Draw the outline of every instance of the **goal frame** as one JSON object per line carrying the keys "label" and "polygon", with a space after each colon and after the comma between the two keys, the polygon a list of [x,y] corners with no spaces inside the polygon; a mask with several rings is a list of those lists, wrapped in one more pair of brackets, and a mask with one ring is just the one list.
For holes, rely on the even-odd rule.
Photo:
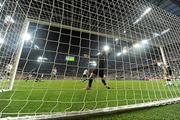
{"label": "goal frame", "polygon": [[0,93],[2,92],[11,91],[13,88],[14,83],[16,75],[16,74],[18,67],[20,59],[24,44],[25,39],[26,38],[22,36],[27,33],[29,27],[29,23],[30,23],[28,19],[25,19],[23,23],[23,25],[20,33],[20,37],[18,41],[17,46],[15,53],[14,62],[11,74],[10,75],[10,80],[8,84],[7,89],[2,89],[1,88]]}
{"label": "goal frame", "polygon": [[[168,99],[156,101],[151,102],[143,103],[128,105],[113,107],[103,108],[91,110],[82,111],[78,111],[66,112],[65,113],[61,112],[48,114],[46,113],[39,113],[45,115],[39,115],[31,116],[27,115],[25,114],[27,113],[23,114],[27,116],[19,117],[8,117],[8,120],[33,120],[31,119],[41,120],[62,119],[75,119],[82,118],[93,117],[97,116],[113,114],[129,112],[132,111],[145,109],[155,107],[168,105],[178,103],[180,102],[180,97],[176,98]],[[6,118],[2,118],[2,120],[6,120]]]}
{"label": "goal frame", "polygon": [[[160,106],[167,105],[180,102],[180,97],[176,98],[166,99],[161,100],[143,103],[127,105],[114,107],[103,108],[91,110],[81,111],[64,112],[53,113],[49,114],[45,113],[39,113],[45,115],[38,115],[32,116],[28,115],[24,117],[10,117],[7,119],[12,120],[19,120],[24,119],[28,120],[35,119],[39,120],[44,119],[67,119],[80,118],[97,116],[101,115],[105,115],[110,114],[127,112],[137,110],[143,109]],[[16,54],[14,67],[13,72],[9,86],[9,89],[5,91],[9,91],[13,89],[13,86],[17,69],[22,51],[24,43],[24,39],[20,39],[22,40],[19,43],[18,48]],[[98,35],[106,36],[116,38],[116,36],[108,35],[106,34],[93,32],[82,29],[77,28],[73,28],[69,26],[64,25],[55,23],[51,23],[52,27],[53,26],[71,29],[85,32]],[[45,25],[49,25],[49,23],[45,21],[39,21],[31,19],[26,19],[24,22],[21,33],[21,35],[27,33],[29,25],[30,22],[37,23]],[[166,65],[167,63],[164,52],[163,47],[164,46],[159,46],[159,47],[161,54],[162,59],[164,64]],[[24,115],[28,113],[23,113]],[[128,40],[127,38],[126,40]]]}

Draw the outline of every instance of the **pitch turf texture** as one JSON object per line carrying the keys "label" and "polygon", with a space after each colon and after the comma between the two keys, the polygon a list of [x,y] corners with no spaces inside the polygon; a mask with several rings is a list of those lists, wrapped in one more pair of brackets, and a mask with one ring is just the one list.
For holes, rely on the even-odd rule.
{"label": "pitch turf texture", "polygon": [[165,81],[161,80],[144,81],[136,80],[131,80],[121,81],[123,80],[115,81],[108,81],[108,83],[111,87],[111,89],[105,89],[102,84],[100,80],[96,80],[93,84],[93,89],[89,91],[83,90],[87,84],[87,80],[86,82],[82,82],[79,80],[45,80],[41,82],[35,82],[32,80],[26,82],[22,80],[16,80],[14,84],[14,88],[12,91],[0,93],[0,109],[1,117],[13,116],[29,115],[45,114],[51,112],[60,112],[75,111],[79,111],[91,109],[119,106],[130,104],[133,104],[158,100],[171,98],[175,98],[180,96],[180,90],[179,81],[175,81],[175,86],[171,87],[165,86]]}

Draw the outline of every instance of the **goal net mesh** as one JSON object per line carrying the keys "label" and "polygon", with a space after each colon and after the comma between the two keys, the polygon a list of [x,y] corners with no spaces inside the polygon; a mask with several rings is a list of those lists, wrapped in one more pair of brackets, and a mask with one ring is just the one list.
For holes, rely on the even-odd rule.
{"label": "goal net mesh", "polygon": [[[79,113],[90,110],[95,110],[100,108],[121,107],[121,106],[136,105],[143,103],[174,99],[180,97],[179,82],[179,63],[180,31],[179,27],[180,25],[179,18],[143,0],[113,0],[100,0],[98,1],[90,0],[13,0],[2,0],[0,4],[0,31],[0,92],[0,117],[17,117],[29,115],[32,116],[57,113],[65,113],[75,111]],[[86,90],[89,81],[82,75],[86,68],[89,73],[86,78],[88,79],[94,69],[101,69],[98,64],[102,50],[107,52],[103,69],[104,74],[104,78],[110,88],[104,87],[98,75],[93,82],[91,90]],[[12,68],[9,77],[7,74],[7,66],[12,63]],[[14,89],[8,91],[2,91],[11,88],[10,82]],[[14,83],[13,75],[16,75]],[[17,70],[16,63],[19,63]],[[17,57],[20,52],[21,56]],[[24,24],[28,21],[29,24]],[[28,28],[27,33],[25,28]]]}
{"label": "goal net mesh", "polygon": [[[16,2],[12,2],[12,3],[9,1],[1,0],[0,3],[0,27],[1,25],[0,32],[0,92],[8,90],[10,88],[12,72],[13,70],[13,65],[15,61],[15,59],[16,53],[20,42],[19,40],[21,31],[23,24],[24,19],[25,21],[26,16],[22,14],[23,12],[18,5],[19,4],[13,4]],[[16,18],[15,20],[13,19]]]}

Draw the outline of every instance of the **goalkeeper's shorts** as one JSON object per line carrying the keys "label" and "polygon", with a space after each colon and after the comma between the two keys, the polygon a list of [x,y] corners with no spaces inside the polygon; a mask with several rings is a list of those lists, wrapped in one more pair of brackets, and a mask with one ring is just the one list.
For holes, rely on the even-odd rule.
{"label": "goalkeeper's shorts", "polygon": [[100,69],[96,69],[92,71],[94,72],[93,73],[97,76],[101,77],[102,79],[104,76],[104,70]]}

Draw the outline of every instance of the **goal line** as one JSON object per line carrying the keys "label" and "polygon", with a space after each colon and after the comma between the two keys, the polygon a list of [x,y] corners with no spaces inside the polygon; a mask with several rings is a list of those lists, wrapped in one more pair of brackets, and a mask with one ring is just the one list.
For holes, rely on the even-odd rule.
{"label": "goal line", "polygon": [[[49,119],[74,119],[79,118],[90,117],[104,115],[112,114],[117,113],[122,113],[132,111],[143,109],[154,107],[166,105],[178,103],[180,102],[180,97],[176,98],[169,99],[156,101],[144,103],[140,103],[136,104],[122,106],[112,107],[103,108],[91,110],[81,111],[76,111],[61,113],[55,113],[49,114],[43,113],[44,115],[27,116],[19,117],[9,117],[8,116],[8,120],[30,120],[34,119],[38,120]],[[6,120],[7,118],[2,118],[2,120]],[[26,114],[25,112],[24,115]]]}

